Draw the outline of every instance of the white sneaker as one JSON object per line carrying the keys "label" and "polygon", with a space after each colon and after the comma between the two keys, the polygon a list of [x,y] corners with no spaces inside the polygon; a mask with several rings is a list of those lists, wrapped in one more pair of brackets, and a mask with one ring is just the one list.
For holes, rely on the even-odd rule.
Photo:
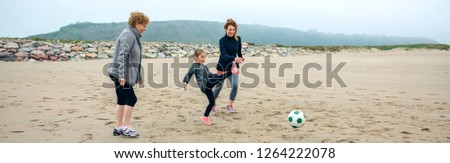
{"label": "white sneaker", "polygon": [[122,130],[122,132],[124,136],[135,137],[139,136],[139,133],[136,131],[131,127],[124,127]]}

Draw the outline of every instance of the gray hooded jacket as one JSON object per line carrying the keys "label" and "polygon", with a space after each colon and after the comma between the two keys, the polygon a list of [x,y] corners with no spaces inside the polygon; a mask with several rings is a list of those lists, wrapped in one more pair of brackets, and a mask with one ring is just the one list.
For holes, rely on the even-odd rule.
{"label": "gray hooded jacket", "polygon": [[127,27],[129,28],[125,28],[119,36],[116,42],[115,52],[113,58],[112,62],[108,70],[109,75],[110,75],[117,79],[121,78],[125,79],[127,84],[131,85],[135,85],[138,81],[142,79],[141,68],[141,62],[142,50],[140,39],[140,35],[136,29],[130,26]]}

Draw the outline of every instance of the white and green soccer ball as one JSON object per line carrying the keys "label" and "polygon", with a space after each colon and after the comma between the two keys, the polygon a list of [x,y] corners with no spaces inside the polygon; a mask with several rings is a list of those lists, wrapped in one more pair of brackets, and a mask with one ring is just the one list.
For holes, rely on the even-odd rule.
{"label": "white and green soccer ball", "polygon": [[299,128],[303,126],[305,122],[305,116],[303,112],[299,110],[295,110],[291,111],[288,117],[288,121],[290,125],[294,128]]}

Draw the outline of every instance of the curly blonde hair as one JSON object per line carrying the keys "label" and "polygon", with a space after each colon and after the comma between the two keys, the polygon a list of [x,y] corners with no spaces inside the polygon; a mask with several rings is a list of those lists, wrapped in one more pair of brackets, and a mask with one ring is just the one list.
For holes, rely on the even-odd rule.
{"label": "curly blonde hair", "polygon": [[128,21],[128,24],[133,27],[136,27],[136,24],[145,24],[145,25],[149,23],[150,21],[150,20],[145,14],[141,12],[135,11],[130,13],[130,17]]}
{"label": "curly blonde hair", "polygon": [[224,28],[226,31],[229,25],[230,25],[234,27],[235,27],[235,32],[234,37],[237,42],[238,40],[237,34],[238,30],[238,26],[236,22],[232,19],[230,18],[229,20],[228,18],[224,26]]}

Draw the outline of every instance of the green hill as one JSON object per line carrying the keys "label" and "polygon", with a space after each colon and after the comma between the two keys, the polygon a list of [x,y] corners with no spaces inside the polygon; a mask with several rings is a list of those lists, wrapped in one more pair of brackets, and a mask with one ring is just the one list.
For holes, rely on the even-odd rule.
{"label": "green hill", "polygon": [[[272,27],[260,25],[239,24],[239,28],[238,35],[242,36],[242,41],[261,45],[270,44],[276,44],[290,46],[369,46],[388,45],[411,44],[435,44],[439,42],[426,38],[404,37],[400,37],[377,35],[367,35],[361,34],[355,35],[333,34],[325,33],[314,31],[303,31],[287,28]],[[224,35],[223,24],[219,22],[203,21],[178,20],[176,21],[154,21],[147,27],[147,31],[142,35],[142,40],[147,41],[173,42],[190,43],[203,43],[218,44],[218,40]],[[61,27],[59,31],[49,33],[30,36],[27,38],[37,38],[59,40],[115,40],[127,23],[97,23],[81,22]]]}

